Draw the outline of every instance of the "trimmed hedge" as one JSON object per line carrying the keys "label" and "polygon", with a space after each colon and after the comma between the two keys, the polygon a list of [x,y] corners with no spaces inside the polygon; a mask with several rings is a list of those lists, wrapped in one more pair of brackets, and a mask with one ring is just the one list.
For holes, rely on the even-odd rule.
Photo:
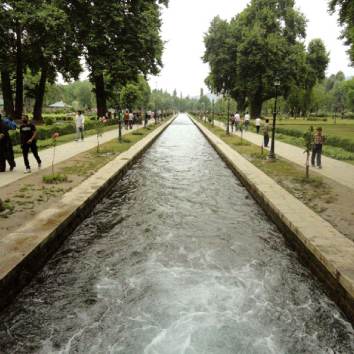
{"label": "trimmed hedge", "polygon": [[[41,126],[37,127],[37,139],[42,140],[50,139],[54,133],[59,132],[60,136],[65,135],[72,134],[76,132],[76,128],[74,122],[62,124],[57,124],[46,126]],[[10,135],[12,140],[13,145],[17,145],[20,144],[20,136],[19,129],[15,131],[10,131]],[[96,127],[97,120],[87,119],[85,121],[85,130],[90,130]],[[105,124],[109,126],[118,124],[118,119],[111,119]]]}

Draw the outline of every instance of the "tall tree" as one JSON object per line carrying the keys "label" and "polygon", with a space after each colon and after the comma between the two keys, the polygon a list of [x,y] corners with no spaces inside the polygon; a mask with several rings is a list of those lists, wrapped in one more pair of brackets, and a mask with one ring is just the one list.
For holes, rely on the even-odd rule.
{"label": "tall tree", "polygon": [[70,15],[72,23],[75,27],[80,42],[84,48],[84,54],[90,73],[90,79],[95,88],[98,115],[104,115],[107,110],[107,78],[109,87],[114,87],[118,82],[121,87],[129,81],[137,79],[138,74],[156,74],[161,66],[161,56],[163,46],[159,31],[161,26],[160,13],[160,4],[167,4],[167,0],[161,1],[136,0],[132,1],[108,0],[77,1],[71,0],[66,2],[66,11]]}
{"label": "tall tree", "polygon": [[306,55],[306,71],[305,88],[306,92],[305,95],[304,108],[304,112],[308,111],[311,101],[312,90],[317,83],[325,79],[325,72],[327,68],[329,61],[329,55],[326,50],[324,43],[321,39],[314,39],[309,43]]}
{"label": "tall tree", "polygon": [[205,81],[207,85],[213,93],[225,95],[229,95],[237,101],[239,110],[243,112],[246,102],[246,93],[244,87],[243,82],[238,79],[236,67],[237,51],[238,41],[239,37],[237,32],[232,32],[232,26],[226,21],[217,16],[213,20],[207,33],[204,38],[205,50],[203,58],[204,62],[208,63],[210,67],[210,73]]}
{"label": "tall tree", "polygon": [[210,64],[211,71],[207,81],[210,86],[214,86],[216,92],[226,90],[238,103],[241,107],[245,107],[245,97],[247,97],[252,117],[260,116],[263,102],[275,95],[274,82],[278,77],[282,83],[281,90],[283,95],[287,96],[293,86],[304,81],[304,69],[306,65],[305,49],[302,42],[305,37],[305,17],[295,9],[293,0],[252,0],[245,10],[239,14],[228,23],[218,18],[215,18],[205,39],[206,49],[204,60]]}
{"label": "tall tree", "polygon": [[330,0],[329,3],[330,10],[333,14],[337,9],[339,12],[339,20],[340,24],[344,27],[342,34],[342,38],[346,39],[346,43],[349,47],[348,53],[350,56],[352,62],[354,65],[354,0]]}

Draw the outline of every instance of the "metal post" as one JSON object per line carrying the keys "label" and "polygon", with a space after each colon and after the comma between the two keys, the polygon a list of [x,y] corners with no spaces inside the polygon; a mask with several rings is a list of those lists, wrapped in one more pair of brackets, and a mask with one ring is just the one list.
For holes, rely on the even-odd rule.
{"label": "metal post", "polygon": [[215,103],[213,98],[212,103],[212,124],[214,127],[214,111]]}
{"label": "metal post", "polygon": [[229,122],[230,124],[229,120],[230,122],[230,99],[228,96],[227,105],[227,125],[226,134],[229,135],[230,135],[230,127],[228,126],[230,126]]}
{"label": "metal post", "polygon": [[273,121],[272,136],[271,147],[268,158],[271,160],[275,160],[276,159],[275,150],[275,136],[276,126],[277,110],[277,106],[278,90],[278,86],[280,86],[280,82],[277,80],[276,79],[274,86],[275,84],[275,98],[273,116]]}

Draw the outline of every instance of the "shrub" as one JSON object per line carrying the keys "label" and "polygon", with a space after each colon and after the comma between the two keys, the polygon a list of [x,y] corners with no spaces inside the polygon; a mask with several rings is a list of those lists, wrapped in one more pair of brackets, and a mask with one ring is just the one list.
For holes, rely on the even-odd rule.
{"label": "shrub", "polygon": [[55,123],[55,119],[52,117],[43,117],[44,124],[48,126],[51,125],[53,125]]}

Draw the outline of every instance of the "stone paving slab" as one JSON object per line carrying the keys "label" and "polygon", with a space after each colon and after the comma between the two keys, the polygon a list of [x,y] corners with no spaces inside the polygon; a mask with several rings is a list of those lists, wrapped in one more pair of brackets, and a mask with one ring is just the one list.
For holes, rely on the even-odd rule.
{"label": "stone paving slab", "polygon": [[[323,169],[316,169],[316,173],[332,179],[339,183],[352,189],[354,189],[354,165],[324,156],[322,156]],[[305,168],[305,163],[306,157],[304,153],[304,149],[276,140],[275,145],[275,150],[276,154]],[[263,137],[262,135],[247,131],[243,133],[243,138],[248,141],[259,146],[263,145]],[[226,124],[219,121],[215,121],[215,126],[226,129]],[[236,135],[241,136],[240,132],[232,133]]]}
{"label": "stone paving slab", "polygon": [[[97,136],[94,134],[86,137],[84,141],[75,141],[59,145],[56,148],[55,164],[62,162],[84,152],[92,149],[97,146]],[[24,178],[29,175],[23,173],[25,169],[23,158],[22,156],[15,159],[17,165],[15,170],[11,172],[0,173],[0,188],[20,179]],[[52,163],[53,151],[52,147],[38,152],[42,161],[42,169],[50,167]],[[100,145],[115,139],[118,139],[118,127],[116,128],[104,133],[100,139]],[[32,173],[38,172],[37,164],[32,154],[29,154],[29,158],[32,169]],[[143,127],[143,125],[136,125],[133,129],[129,130],[123,129],[122,134],[125,135]]]}
{"label": "stone paving slab", "polygon": [[331,296],[347,315],[354,324],[354,243],[339,232],[331,225],[281,187],[273,180],[201,124],[192,119],[209,141],[237,175],[263,208],[273,219],[288,240],[292,239],[301,259],[306,259],[305,261],[320,279],[325,282]]}
{"label": "stone paving slab", "polygon": [[7,305],[11,300],[30,280],[37,271],[44,265],[46,261],[67,237],[81,222],[131,165],[158,137],[172,122],[174,117],[163,124],[129,149],[107,164],[93,175],[71,191],[65,194],[61,200],[55,205],[37,215],[29,222],[12,233],[7,235],[1,235],[0,242],[0,309]]}

